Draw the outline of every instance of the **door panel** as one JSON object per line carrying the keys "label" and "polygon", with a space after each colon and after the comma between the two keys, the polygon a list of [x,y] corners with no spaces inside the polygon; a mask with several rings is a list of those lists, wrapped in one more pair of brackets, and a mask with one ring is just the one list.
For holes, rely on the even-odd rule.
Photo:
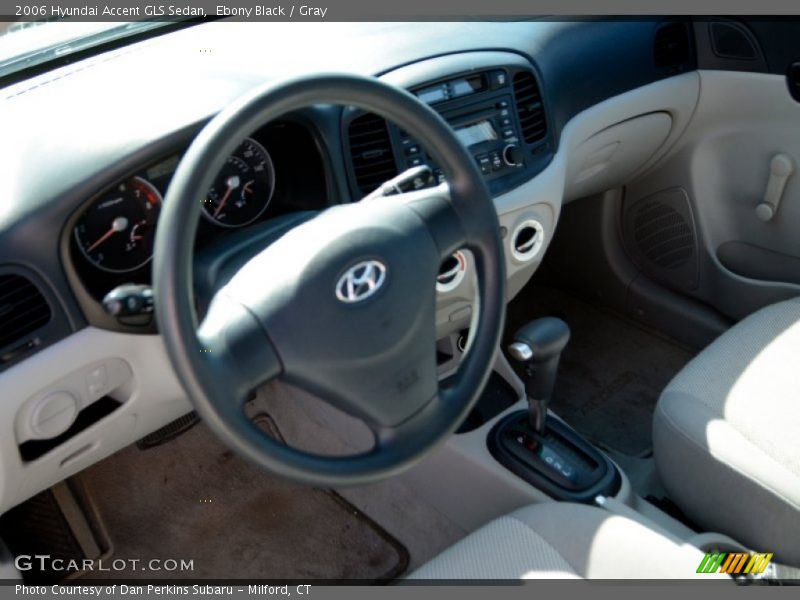
{"label": "door panel", "polygon": [[[767,54],[757,49],[752,71],[743,70],[745,47],[729,69],[700,69],[701,91],[698,106],[684,135],[659,165],[627,187],[622,219],[624,225],[635,221],[634,211],[649,199],[685,195],[689,206],[670,218],[665,207],[659,226],[643,232],[654,236],[644,241],[633,236],[634,226],[623,226],[626,249],[640,268],[648,275],[672,287],[707,302],[728,316],[738,319],[767,304],[800,294],[800,103],[792,97],[787,79],[790,65],[800,59],[800,24],[790,23],[796,35],[790,40],[786,23],[775,24],[777,32]],[[651,264],[639,249],[673,245],[680,232],[685,246],[692,242],[697,252],[696,277],[682,276],[664,260],[661,265]],[[769,23],[759,22],[758,30],[749,38],[750,42],[770,33]],[[742,49],[741,41],[728,39],[721,47],[731,50]],[[718,67],[721,60],[715,53],[712,63]],[[711,31],[706,22],[699,31]]]}

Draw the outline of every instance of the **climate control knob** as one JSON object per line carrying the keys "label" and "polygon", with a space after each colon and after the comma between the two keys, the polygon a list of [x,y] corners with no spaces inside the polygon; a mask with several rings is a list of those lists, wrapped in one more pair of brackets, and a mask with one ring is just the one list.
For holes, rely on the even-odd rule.
{"label": "climate control knob", "polygon": [[508,144],[503,151],[503,160],[508,166],[515,167],[521,167],[524,163],[524,158],[521,149],[515,144]]}

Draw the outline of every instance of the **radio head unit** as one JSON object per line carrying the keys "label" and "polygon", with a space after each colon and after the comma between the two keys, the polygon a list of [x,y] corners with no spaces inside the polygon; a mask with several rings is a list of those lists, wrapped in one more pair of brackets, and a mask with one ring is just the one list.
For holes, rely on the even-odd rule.
{"label": "radio head unit", "polygon": [[[494,195],[504,192],[526,181],[543,169],[552,157],[552,150],[543,101],[533,70],[512,66],[499,66],[495,68],[460,74],[412,88],[412,92],[422,101],[432,106],[453,128],[456,135],[474,158]],[[386,152],[391,153],[396,174],[414,166],[429,165],[440,182],[445,177],[428,152],[396,125],[354,109],[345,112],[344,132],[351,158],[351,173],[356,188],[364,195],[383,182],[372,179],[376,170],[370,167],[381,165],[388,172]],[[363,140],[370,139],[357,128],[371,116],[374,128],[384,127],[383,139],[366,145]]]}

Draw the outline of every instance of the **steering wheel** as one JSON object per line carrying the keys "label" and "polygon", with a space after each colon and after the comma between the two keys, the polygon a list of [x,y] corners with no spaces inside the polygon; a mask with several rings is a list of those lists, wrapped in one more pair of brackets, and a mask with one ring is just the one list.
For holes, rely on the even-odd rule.
{"label": "steering wheel", "polygon": [[[373,78],[336,74],[311,76],[263,86],[224,109],[203,128],[181,160],[169,187],[157,229],[154,256],[154,291],[157,320],[171,363],[187,394],[208,426],[229,446],[274,474],[314,486],[343,486],[373,483],[410,467],[453,432],[474,405],[490,373],[503,326],[505,273],[497,213],[477,165],[440,115],[411,94]],[[193,301],[192,263],[195,232],[203,199],[227,157],[246,135],[288,112],[317,104],[348,105],[371,111],[399,125],[427,149],[442,168],[448,183],[417,191],[333,207],[299,225],[253,256],[214,296],[199,327]],[[278,377],[315,395],[363,421],[373,433],[374,445],[369,451],[349,456],[324,456],[292,448],[262,432],[245,414],[246,399],[258,386]],[[435,281],[441,262],[461,247],[473,252],[479,298],[474,305],[469,348],[456,375],[440,385],[436,369]]]}

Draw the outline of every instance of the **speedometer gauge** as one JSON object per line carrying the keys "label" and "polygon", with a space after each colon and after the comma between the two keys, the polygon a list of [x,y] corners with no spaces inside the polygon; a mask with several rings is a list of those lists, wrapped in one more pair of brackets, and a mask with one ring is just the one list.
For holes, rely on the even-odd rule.
{"label": "speedometer gauge", "polygon": [[204,213],[212,222],[225,227],[238,227],[246,225],[257,219],[266,209],[272,197],[274,189],[274,168],[269,154],[259,143],[250,138],[246,138],[228,159],[218,175],[203,204]]}
{"label": "speedometer gauge", "polygon": [[114,188],[92,204],[80,219],[75,228],[74,233],[77,244],[88,260],[100,269],[110,272],[121,273],[132,271],[144,266],[152,256],[156,223],[160,211],[162,199],[157,189],[141,177],[133,177]]}

